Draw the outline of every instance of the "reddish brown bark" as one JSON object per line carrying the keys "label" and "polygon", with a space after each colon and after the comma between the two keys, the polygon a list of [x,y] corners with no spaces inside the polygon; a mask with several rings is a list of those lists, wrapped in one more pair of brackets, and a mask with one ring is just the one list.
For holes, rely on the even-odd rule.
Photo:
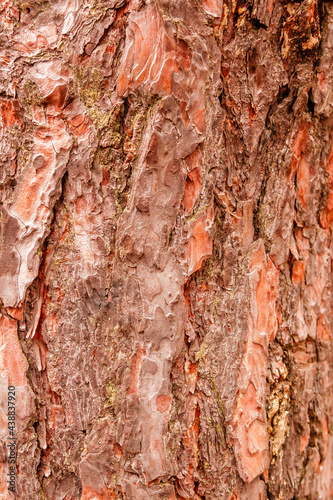
{"label": "reddish brown bark", "polygon": [[[0,5],[1,244],[0,253],[0,372],[1,398],[0,499],[246,500],[333,499],[332,295],[333,149],[332,137],[333,75],[333,8],[331,2],[262,0],[157,1],[127,0],[1,0]],[[15,494],[8,491],[8,385],[16,388],[17,453]]]}

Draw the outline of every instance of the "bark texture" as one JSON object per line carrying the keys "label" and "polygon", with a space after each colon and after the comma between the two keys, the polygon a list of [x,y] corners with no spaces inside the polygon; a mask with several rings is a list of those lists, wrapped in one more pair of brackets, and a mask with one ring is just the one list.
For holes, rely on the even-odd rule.
{"label": "bark texture", "polygon": [[[0,308],[0,499],[118,500],[254,500],[333,499],[332,225],[333,221],[333,5],[330,1],[239,0],[0,0],[1,221]],[[7,491],[7,386],[16,385],[18,442],[16,494]]]}

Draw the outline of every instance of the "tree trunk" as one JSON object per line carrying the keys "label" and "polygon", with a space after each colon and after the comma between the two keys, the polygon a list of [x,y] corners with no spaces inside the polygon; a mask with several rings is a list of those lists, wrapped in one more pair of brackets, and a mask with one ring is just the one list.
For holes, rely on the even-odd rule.
{"label": "tree trunk", "polygon": [[0,0],[1,218],[0,289],[0,374],[1,396],[0,499],[252,500],[333,499],[332,225],[333,221],[333,4],[327,1],[241,0],[156,0]]}

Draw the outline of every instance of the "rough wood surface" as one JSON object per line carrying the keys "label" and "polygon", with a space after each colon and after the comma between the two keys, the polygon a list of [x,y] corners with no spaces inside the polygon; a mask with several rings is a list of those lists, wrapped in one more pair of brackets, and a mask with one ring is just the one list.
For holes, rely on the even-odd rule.
{"label": "rough wood surface", "polygon": [[[0,193],[1,209],[0,288],[0,499],[47,500],[191,500],[327,500],[333,497],[332,225],[333,221],[333,3],[319,0],[155,0],[0,0]],[[18,442],[16,494],[7,492],[7,385],[16,386]]]}

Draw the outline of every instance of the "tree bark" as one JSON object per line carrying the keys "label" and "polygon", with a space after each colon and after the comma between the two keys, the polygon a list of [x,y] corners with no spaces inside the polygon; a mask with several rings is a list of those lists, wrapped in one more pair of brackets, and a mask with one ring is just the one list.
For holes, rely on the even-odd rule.
{"label": "tree bark", "polygon": [[[333,221],[333,5],[330,1],[238,0],[80,0],[0,0],[0,96],[1,124],[0,375],[1,395],[0,499],[252,500],[333,499],[332,225]],[[12,470],[11,449],[18,453]]]}

